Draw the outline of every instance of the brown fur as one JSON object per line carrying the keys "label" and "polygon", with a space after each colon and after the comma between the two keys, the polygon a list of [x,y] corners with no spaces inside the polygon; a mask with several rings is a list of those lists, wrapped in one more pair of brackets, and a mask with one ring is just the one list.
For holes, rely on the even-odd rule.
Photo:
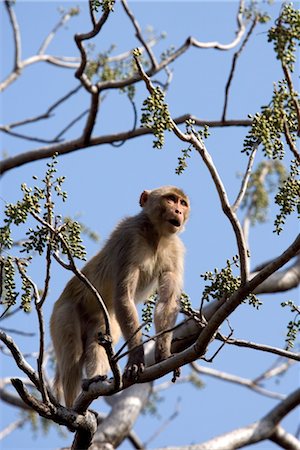
{"label": "brown fur", "polygon": [[[184,247],[177,234],[183,227],[189,215],[189,200],[181,190],[170,185],[151,191],[143,191],[140,200],[142,211],[135,216],[124,219],[115,229],[100,252],[89,261],[82,271],[101,294],[110,315],[112,339],[115,344],[122,333],[127,341],[139,327],[139,321],[135,303],[144,300],[158,288],[159,296],[154,316],[156,333],[174,326],[178,309],[177,301],[182,289]],[[72,277],[54,306],[50,324],[52,338],[57,360],[57,371],[55,379],[55,385],[58,392],[63,390],[66,405],[71,407],[80,389],[83,368],[88,378],[109,373],[109,365],[105,351],[97,342],[98,331],[105,331],[103,317],[98,304],[93,295],[78,278]],[[136,378],[144,368],[144,360],[143,347],[131,350],[142,342],[141,330],[127,343],[130,351],[124,376]],[[157,339],[155,355],[157,362],[170,356],[171,333],[166,333]]]}

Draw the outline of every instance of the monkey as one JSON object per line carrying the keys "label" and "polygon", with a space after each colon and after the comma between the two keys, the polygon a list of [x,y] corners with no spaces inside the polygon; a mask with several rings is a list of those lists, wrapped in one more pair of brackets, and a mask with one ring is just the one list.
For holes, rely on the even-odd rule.
{"label": "monkey", "polygon": [[[139,328],[139,321],[136,303],[145,300],[152,292],[159,292],[154,312],[154,321],[156,333],[169,329],[174,326],[179,308],[178,301],[182,292],[183,280],[184,245],[177,234],[183,230],[190,211],[190,201],[181,189],[173,186],[164,186],[153,190],[144,190],[140,197],[141,210],[137,215],[123,219],[112,233],[100,251],[83,267],[82,272],[96,288],[104,301],[110,318],[112,342],[114,346],[122,333],[128,347],[128,359],[123,376],[134,381],[144,370],[144,353],[142,343],[142,332]],[[50,321],[50,328],[57,364],[54,386],[58,396],[64,394],[66,407],[71,407],[80,391],[83,369],[88,378],[107,375],[110,368],[105,349],[99,343],[97,337],[100,332],[105,333],[104,317],[99,304],[93,294],[75,275],[67,284],[61,295],[54,305]],[[171,356],[172,331],[157,336],[155,346],[155,362],[159,362]]]}

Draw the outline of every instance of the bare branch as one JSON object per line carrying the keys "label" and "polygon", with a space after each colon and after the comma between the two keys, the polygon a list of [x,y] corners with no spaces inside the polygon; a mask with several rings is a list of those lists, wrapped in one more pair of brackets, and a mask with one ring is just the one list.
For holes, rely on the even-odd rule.
{"label": "bare branch", "polygon": [[89,142],[95,123],[98,111],[99,103],[99,97],[100,97],[98,93],[94,93],[96,94],[91,94],[91,105],[89,111],[88,116],[82,137],[85,143]]}
{"label": "bare branch", "polygon": [[19,27],[16,16],[12,7],[12,2],[9,0],[5,0],[5,4],[9,17],[12,28],[13,33],[15,57],[14,58],[14,71],[17,72],[20,70],[21,60],[21,39]]}
{"label": "bare branch", "polygon": [[64,68],[74,69],[78,67],[78,63],[70,62],[69,58],[56,56],[46,55],[35,55],[29,58],[20,62],[18,71],[14,71],[4,80],[0,84],[0,92],[4,90],[14,81],[20,76],[23,69],[29,66],[38,62],[46,62],[53,65]]}
{"label": "bare branch", "polygon": [[21,400],[19,396],[13,394],[6,389],[4,388],[8,385],[11,386],[11,378],[4,378],[0,379],[0,399],[4,402],[8,403],[9,405],[14,406],[21,409],[27,410],[31,410],[31,408],[25,403]]}
{"label": "bare branch", "polygon": [[[265,344],[260,344],[252,342],[239,339],[231,338],[226,341],[227,344],[236,346],[241,347],[250,348],[256,350],[258,350],[270,353],[296,361],[300,361],[300,353],[297,353],[285,350],[275,347],[270,346]],[[221,334],[218,334],[217,339],[221,338]],[[222,340],[227,338],[222,338]]]}
{"label": "bare branch", "polygon": [[39,55],[40,55],[44,54],[47,48],[50,44],[58,30],[64,26],[72,17],[72,13],[71,15],[69,10],[68,12],[63,15],[60,20],[54,27],[52,30],[44,40],[41,45],[37,53]]}
{"label": "bare branch", "polygon": [[87,91],[93,94],[100,91],[95,85],[94,86],[88,78],[84,73],[87,63],[87,55],[83,45],[83,41],[92,39],[94,37],[100,32],[103,26],[107,20],[111,11],[107,8],[103,13],[101,17],[98,22],[92,21],[93,25],[93,29],[89,32],[80,34],[76,34],[74,37],[76,44],[80,52],[81,57],[81,61],[79,67],[76,72],[75,75],[81,82],[83,86],[87,89]]}
{"label": "bare branch", "polygon": [[289,147],[294,156],[300,164],[300,155],[298,151],[297,147],[291,136],[287,121],[285,119],[284,122],[284,134]]}
{"label": "bare branch", "polygon": [[[258,383],[264,380],[266,380],[283,374],[288,371],[290,367],[294,364],[294,361],[288,360],[286,362],[285,360],[285,359],[280,357],[272,364],[271,368],[270,368],[266,370],[260,375],[256,377],[253,381],[253,382]],[[279,363],[283,360],[285,361],[284,363]]]}
{"label": "bare branch", "polygon": [[11,353],[14,358],[17,365],[29,378],[32,382],[37,388],[39,391],[40,387],[40,381],[36,373],[33,368],[29,365],[23,356],[19,349],[15,343],[12,338],[2,331],[0,329],[0,338],[9,349]]}
{"label": "bare branch", "polygon": [[67,124],[56,136],[54,139],[55,140],[60,140],[65,133],[70,129],[79,121],[85,116],[89,113],[89,109],[87,109],[84,111]]}
{"label": "bare branch", "polygon": [[95,445],[110,443],[116,449],[129,434],[142,409],[146,403],[152,390],[151,382],[141,385],[136,385],[132,386],[116,396],[113,403],[112,408],[108,416],[100,424],[95,435],[94,440]]}
{"label": "bare branch", "polygon": [[144,39],[139,25],[135,17],[129,8],[126,0],[121,0],[121,2],[126,13],[130,19],[136,31],[136,35],[135,33],[136,38],[140,41],[144,48],[151,62],[152,68],[156,68],[158,64],[157,63],[155,56],[151,49],[151,48]]}
{"label": "bare branch", "polygon": [[192,362],[191,365],[192,367],[197,373],[206,375],[226,381],[236,384],[244,386],[257,393],[268,397],[276,399],[282,400],[287,397],[279,393],[270,391],[260,386],[252,380],[231,374],[211,368],[204,366],[199,366],[196,362]]}
{"label": "bare branch", "polygon": [[226,84],[225,91],[225,95],[223,111],[222,116],[222,121],[225,121],[226,117],[227,108],[230,88],[233,78],[236,66],[237,61],[239,57],[244,49],[250,37],[254,30],[255,26],[256,26],[258,21],[258,17],[256,16],[252,23],[252,24],[241,46],[237,52],[236,51],[233,57],[232,64],[228,80]]}
{"label": "bare branch", "polygon": [[[177,447],[168,447],[164,450],[234,450],[269,439],[279,441],[284,442],[288,442],[292,445],[283,448],[290,448],[294,450],[300,450],[300,442],[289,434],[285,433],[283,429],[279,425],[280,421],[287,415],[297,406],[300,404],[300,389],[298,389],[281,402],[266,415],[256,422],[244,427],[236,429],[232,431],[216,437],[201,444]],[[163,449],[155,449],[159,450]]]}
{"label": "bare branch", "polygon": [[3,429],[0,433],[0,441],[2,440],[17,429],[22,427],[25,423],[26,422],[26,418],[21,418],[23,419],[19,419],[13,422]]}
{"label": "bare branch", "polygon": [[[204,49],[213,49],[225,51],[234,48],[240,41],[245,32],[245,26],[243,19],[244,1],[240,0],[239,5],[237,18],[238,28],[235,39],[228,44],[222,44],[216,41],[210,42],[201,42],[193,37],[188,37],[182,45],[169,56],[156,65],[151,67],[146,73],[149,78],[164,69],[177,59],[191,47],[194,47]],[[119,80],[100,81],[97,84],[99,91],[110,89],[117,89],[134,84],[142,79],[140,74],[137,73],[125,79]]]}
{"label": "bare branch", "polygon": [[77,86],[62,97],[58,99],[55,103],[50,106],[45,113],[39,115],[31,118],[29,118],[15,122],[5,125],[0,125],[0,130],[6,132],[8,132],[14,128],[25,125],[29,124],[42,120],[47,119],[51,117],[51,113],[59,106],[67,100],[73,95],[77,93],[82,87],[80,83],[78,86]]}
{"label": "bare branch", "polygon": [[[300,256],[298,256],[294,264],[286,269],[272,274],[261,284],[256,288],[254,292],[258,294],[265,293],[270,293],[281,292],[289,290],[297,287],[300,283]],[[255,271],[250,274],[250,278],[252,278],[258,274]]]}
{"label": "bare branch", "polygon": [[[7,88],[8,86],[20,76],[23,69],[28,66],[35,63],[44,61],[61,67],[70,68],[74,68],[78,67],[78,62],[71,62],[75,59],[66,57],[58,57],[44,54],[44,49],[48,46],[54,35],[50,34],[46,39],[42,45],[40,50],[38,54],[30,57],[25,60],[21,61],[21,39],[20,32],[17,20],[12,7],[12,2],[9,0],[5,0],[5,5],[8,12],[13,32],[13,36],[15,48],[15,54],[14,67],[12,71],[3,81],[0,85],[0,92]],[[71,13],[67,19],[68,21],[71,16]],[[55,33],[60,26],[56,28]]]}
{"label": "bare branch", "polygon": [[[33,290],[33,294],[35,303],[35,307],[37,312],[39,327],[40,338],[39,353],[37,361],[38,370],[39,378],[39,389],[42,395],[43,401],[49,406],[50,402],[46,388],[45,383],[43,371],[44,346],[45,332],[44,325],[44,321],[43,317],[42,310],[39,306],[41,301],[39,293],[37,286],[25,272],[19,260],[17,258],[16,263],[19,271],[22,277],[24,277],[31,285]],[[47,291],[47,286],[45,286],[45,290]],[[46,277],[46,283],[47,281],[47,275]],[[48,261],[47,267],[49,263]]]}
{"label": "bare branch", "polygon": [[282,64],[282,68],[288,85],[291,97],[292,97],[295,107],[297,116],[298,124],[298,137],[300,133],[300,106],[297,97],[297,93],[295,92],[292,80],[291,74],[287,65],[283,63]]}
{"label": "bare branch", "polygon": [[281,426],[277,426],[270,438],[270,440],[274,442],[282,448],[288,449],[291,450],[300,450],[300,442],[296,437],[291,434],[286,432]]}
{"label": "bare branch", "polygon": [[[152,130],[142,127],[133,130],[125,131],[117,133],[95,137],[90,139],[88,143],[85,143],[81,137],[74,140],[72,140],[56,145],[48,146],[30,150],[15,156],[5,159],[0,162],[0,174],[25,164],[35,161],[51,157],[56,153],[61,155],[80,150],[87,147],[98,146],[115,142],[131,139],[152,133]],[[230,120],[225,122],[217,121],[200,120],[189,114],[184,114],[173,120],[175,124],[181,124],[190,119],[195,120],[195,124],[201,126],[206,125],[212,128],[215,127],[227,127],[238,126],[247,127],[251,125],[251,120]]]}
{"label": "bare branch", "polygon": [[251,174],[254,161],[258,146],[257,144],[257,146],[253,148],[252,152],[249,158],[247,168],[244,176],[242,182],[240,190],[236,199],[234,203],[231,208],[233,212],[236,212],[244,198],[247,188],[249,180]]}
{"label": "bare branch", "polygon": [[180,398],[179,398],[176,403],[174,411],[159,427],[147,440],[145,443],[145,447],[148,448],[150,443],[158,437],[170,424],[180,413]]}

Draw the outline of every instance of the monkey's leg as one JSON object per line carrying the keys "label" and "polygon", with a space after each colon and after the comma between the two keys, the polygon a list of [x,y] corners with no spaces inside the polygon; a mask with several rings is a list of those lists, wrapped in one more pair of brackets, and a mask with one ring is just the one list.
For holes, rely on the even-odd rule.
{"label": "monkey's leg", "polygon": [[[101,376],[107,375],[110,369],[109,362],[104,347],[99,344],[98,336],[99,332],[104,332],[104,327],[97,322],[89,326],[86,342],[85,349],[85,364],[86,374],[88,378],[93,378],[100,375]],[[118,324],[113,315],[110,318],[112,343],[113,341],[114,345],[118,340],[120,335],[120,329]]]}
{"label": "monkey's leg", "polygon": [[[161,275],[159,283],[159,299],[157,303],[154,315],[154,320],[156,331],[156,333],[172,328],[175,324],[179,308],[177,300],[179,296],[175,278],[173,272],[167,272]],[[171,350],[172,332],[167,332],[158,337],[156,341],[155,356],[156,362],[162,361],[171,355]]]}

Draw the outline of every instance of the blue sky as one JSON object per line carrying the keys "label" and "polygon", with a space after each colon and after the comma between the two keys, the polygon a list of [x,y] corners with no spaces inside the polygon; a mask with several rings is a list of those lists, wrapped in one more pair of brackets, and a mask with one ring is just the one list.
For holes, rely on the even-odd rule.
{"label": "blue sky", "polygon": [[[214,185],[198,154],[193,154],[187,170],[179,177],[174,173],[182,143],[169,133],[163,150],[153,150],[151,136],[134,139],[117,148],[107,145],[86,149],[59,158],[59,172],[67,177],[65,187],[70,195],[66,204],[58,204],[57,213],[73,216],[79,214],[82,221],[101,236],[100,246],[121,217],[139,212],[138,199],[141,191],[173,183],[183,188],[191,198],[192,214],[182,238],[186,247],[185,289],[196,309],[199,305],[204,284],[199,274],[223,265],[237,252],[232,228],[222,213]],[[199,391],[189,385],[176,385],[164,393],[165,400],[159,404],[159,413],[165,419],[172,414],[180,397],[180,415],[151,443],[150,448],[166,445],[180,445],[201,442],[213,436],[250,423],[262,416],[275,405],[275,401],[250,392],[243,388],[204,377],[205,387]],[[233,39],[236,28],[237,1],[207,2],[143,1],[129,2],[143,30],[150,24],[157,33],[166,32],[167,37],[157,45],[156,55],[173,45],[178,48],[190,34],[201,41],[217,40],[226,43]],[[233,51],[202,50],[193,48],[170,67],[174,70],[173,80],[166,96],[172,117],[189,112],[202,119],[217,120],[221,117],[225,85],[229,73]],[[239,61],[232,88],[227,118],[245,119],[249,113],[254,113],[270,100],[274,82],[282,77],[279,62],[275,59],[271,45],[267,43],[267,26],[258,26]],[[39,63],[25,69],[21,77],[2,94],[2,123],[10,123],[45,111],[50,104],[78,84],[72,71]],[[48,49],[50,54],[74,56],[79,55],[73,39],[74,32],[84,32],[90,29],[89,17],[85,2],[36,2],[18,1],[15,8],[22,34],[23,58],[28,57],[38,49],[41,41],[58,20],[57,7],[80,6],[81,13],[60,30]],[[264,303],[259,312],[244,304],[229,318],[236,337],[280,347],[284,345],[286,326],[291,317],[280,308],[280,303],[296,296],[296,291],[261,297]],[[245,170],[248,160],[241,150],[247,130],[242,128],[212,129],[207,145],[225,185],[232,203],[241,185],[237,174]],[[297,226],[295,217],[289,219],[281,236],[277,237],[272,231],[277,208],[271,206],[267,223],[255,227],[250,234],[252,267],[281,253],[295,238]],[[244,377],[255,377],[271,365],[275,357],[250,350],[225,347],[211,366]],[[133,122],[132,108],[124,95],[114,91],[103,101],[94,134],[99,135],[131,129]],[[116,46],[113,55],[138,46],[132,27],[118,2],[114,13],[95,42],[98,50],[104,52],[113,42]],[[88,107],[88,96],[82,91],[59,109],[52,121],[45,121],[19,131],[50,138],[63,128],[66,122]],[[64,441],[53,428],[46,439],[40,432],[34,440],[29,426],[12,434],[3,443],[5,449],[45,448],[50,449],[70,444],[71,435]],[[44,176],[46,161],[40,161],[9,172],[1,179],[1,197],[9,202],[19,199],[19,187],[22,182],[32,183],[32,175]],[[7,75],[12,65],[12,35],[4,8],[1,4],[2,56],[2,78]],[[45,319],[49,319],[52,307],[70,274],[55,266],[45,310]],[[286,394],[292,391],[300,380],[295,366],[282,378],[271,381],[266,387]],[[36,148],[34,144],[2,135],[2,150],[11,156]],[[144,442],[153,434],[163,420],[142,415],[135,429]],[[36,316],[19,313],[15,317],[2,324],[7,327],[20,327],[25,331],[36,330]],[[1,429],[16,418],[17,409],[1,404]],[[15,337],[19,347],[26,352],[37,350],[37,338]],[[2,376],[15,376],[17,372],[10,358],[1,355]],[[282,423],[289,432],[295,432],[299,422],[299,414],[295,411]],[[139,83],[136,99],[138,109],[147,95],[145,87]],[[82,120],[66,134],[66,140],[78,136],[84,124]],[[100,245],[84,238],[89,257],[96,253]],[[33,265],[32,276],[42,283],[41,260]],[[263,6],[275,19],[280,6],[280,2]],[[257,445],[257,449],[272,449],[276,446],[268,442]],[[104,402],[99,400],[94,407],[102,410]],[[259,152],[256,164],[263,158]],[[207,354],[213,354],[214,344]]]}

